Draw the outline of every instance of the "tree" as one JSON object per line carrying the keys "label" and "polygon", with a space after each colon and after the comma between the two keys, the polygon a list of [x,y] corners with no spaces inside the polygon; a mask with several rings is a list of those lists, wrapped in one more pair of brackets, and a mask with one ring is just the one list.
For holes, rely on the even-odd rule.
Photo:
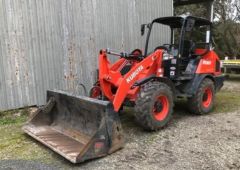
{"label": "tree", "polygon": [[[240,1],[238,0],[216,0],[214,4],[214,16],[213,20],[214,22],[213,27],[214,37],[213,41],[216,48],[217,53],[219,54],[222,59],[226,55],[233,58],[237,57],[240,58]],[[191,13],[191,15],[207,18],[209,18],[209,5],[208,3],[204,3],[202,4],[197,4],[177,7],[175,10],[175,15],[178,15],[189,12]]]}
{"label": "tree", "polygon": [[215,34],[215,43],[217,51],[223,56],[226,55],[230,57],[231,58],[235,58],[240,57],[240,15],[239,8],[240,4],[239,0],[217,0],[215,4],[215,16],[214,14],[215,28],[214,30]]}

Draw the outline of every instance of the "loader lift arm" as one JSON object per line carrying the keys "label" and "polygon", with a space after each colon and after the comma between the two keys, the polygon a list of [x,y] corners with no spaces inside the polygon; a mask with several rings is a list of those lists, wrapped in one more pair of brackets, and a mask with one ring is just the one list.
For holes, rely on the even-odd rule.
{"label": "loader lift arm", "polygon": [[[137,81],[144,77],[148,76],[153,75],[157,76],[157,72],[155,72],[156,68],[161,68],[162,59],[162,55],[163,51],[161,50],[157,50],[157,51],[141,61],[141,62],[136,63],[133,67],[128,73],[123,76],[120,74],[119,70],[115,70],[112,68],[116,65],[114,65],[111,67],[108,60],[107,59],[107,51],[102,51],[100,52],[99,59],[99,76],[100,86],[103,87],[102,90],[104,94],[109,100],[113,102],[114,110],[117,111],[119,110],[127,95],[132,93],[128,91],[132,89],[132,92],[136,92],[138,89],[138,87],[133,87],[135,88],[131,89]],[[117,87],[117,90],[114,94],[112,91],[112,86]],[[124,62],[121,58],[119,62]],[[124,57],[122,58],[128,59],[128,57]],[[118,62],[117,65],[119,64]]]}

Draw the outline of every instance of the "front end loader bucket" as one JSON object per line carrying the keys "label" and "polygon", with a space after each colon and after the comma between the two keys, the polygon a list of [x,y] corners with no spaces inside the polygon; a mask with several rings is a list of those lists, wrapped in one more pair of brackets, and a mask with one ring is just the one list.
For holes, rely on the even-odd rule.
{"label": "front end loader bucket", "polygon": [[121,124],[119,118],[118,113],[114,111],[111,103],[107,101],[103,101],[81,96],[76,96],[60,91],[47,91],[47,99],[48,103],[43,107],[38,109],[33,115],[31,119],[23,127],[23,129],[26,133],[64,157],[73,163],[78,163],[87,160],[107,155],[123,147],[124,142],[123,139]]}

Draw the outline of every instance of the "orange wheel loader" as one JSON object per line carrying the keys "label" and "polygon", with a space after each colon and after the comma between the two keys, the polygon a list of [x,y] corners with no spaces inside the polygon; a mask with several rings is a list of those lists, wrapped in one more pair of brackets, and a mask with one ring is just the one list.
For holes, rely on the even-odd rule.
{"label": "orange wheel loader", "polygon": [[[153,131],[161,129],[171,120],[175,99],[180,98],[186,98],[188,101],[188,107],[190,111],[196,114],[206,114],[212,110],[215,99],[215,94],[220,90],[223,85],[224,78],[221,72],[219,56],[213,51],[211,37],[212,23],[208,20],[191,16],[176,16],[170,17],[157,18],[150,23],[141,25],[142,36],[147,28],[145,51],[137,49],[130,53],[118,52],[107,49],[100,51],[99,58],[98,78],[90,91],[90,97],[76,96],[60,91],[47,91],[47,104],[39,108],[29,121],[24,125],[23,130],[28,134],[75,164],[91,159],[107,155],[123,147],[124,143],[124,139],[121,125],[118,113],[124,106],[134,107],[136,122],[145,129],[149,131]],[[169,28],[171,35],[170,41],[166,43],[161,43],[155,39],[160,34],[153,34],[159,24]],[[116,56],[118,58],[115,63],[111,63],[108,59],[108,55]],[[153,41],[159,43],[154,45]],[[204,34],[204,38],[200,37]]]}

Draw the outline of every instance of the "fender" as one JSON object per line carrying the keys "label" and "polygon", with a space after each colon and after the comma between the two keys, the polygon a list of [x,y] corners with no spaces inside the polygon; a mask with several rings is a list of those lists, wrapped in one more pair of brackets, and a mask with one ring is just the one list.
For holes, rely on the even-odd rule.
{"label": "fender", "polygon": [[225,75],[220,75],[215,77],[215,82],[216,92],[217,92],[223,87],[225,79]]}
{"label": "fender", "polygon": [[148,82],[153,80],[156,81],[164,83],[168,85],[171,89],[173,93],[175,99],[176,95],[176,89],[174,84],[170,79],[163,77],[156,77],[156,75],[151,75],[147,77],[139,80],[136,82],[135,82],[134,86],[139,86],[143,85]]}
{"label": "fender", "polygon": [[197,90],[199,87],[202,81],[206,78],[207,78],[211,79],[214,83],[215,85],[215,79],[213,75],[209,74],[195,74],[194,78],[188,83],[186,85],[183,90],[184,92],[185,93],[192,96],[196,94]]}

